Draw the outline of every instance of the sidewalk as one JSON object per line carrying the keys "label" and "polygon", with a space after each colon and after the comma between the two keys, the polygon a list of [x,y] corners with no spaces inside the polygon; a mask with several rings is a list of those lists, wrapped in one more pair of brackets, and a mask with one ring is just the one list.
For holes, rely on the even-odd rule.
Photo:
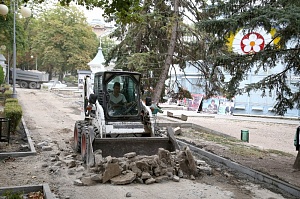
{"label": "sidewalk", "polygon": [[300,125],[300,121],[299,118],[293,117],[272,116],[260,115],[223,115],[217,114],[201,113],[197,113],[197,111],[187,111],[186,107],[174,105],[160,104],[158,105],[161,107],[164,112],[156,114],[159,116],[163,116],[167,117],[167,112],[171,112],[174,116],[178,116],[185,115],[189,117],[200,117],[198,118],[204,117],[220,119],[237,120],[251,121],[255,121],[272,123],[276,123],[293,124]]}

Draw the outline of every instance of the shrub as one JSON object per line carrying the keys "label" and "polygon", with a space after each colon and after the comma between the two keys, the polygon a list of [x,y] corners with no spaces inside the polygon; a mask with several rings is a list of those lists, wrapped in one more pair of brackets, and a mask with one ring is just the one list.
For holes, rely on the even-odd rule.
{"label": "shrub", "polygon": [[22,115],[22,108],[17,101],[13,100],[6,100],[5,106],[4,109],[4,114],[7,119],[10,119],[10,126],[11,132],[14,132],[17,128],[21,121]]}
{"label": "shrub", "polygon": [[16,98],[6,98],[5,100],[5,104],[10,103],[18,103],[18,99]]}
{"label": "shrub", "polygon": [[66,76],[63,80],[66,82],[75,84],[75,82],[76,84],[78,80],[77,77],[73,76]]}
{"label": "shrub", "polygon": [[9,98],[12,98],[13,92],[12,90],[6,90],[4,93],[5,100]]}

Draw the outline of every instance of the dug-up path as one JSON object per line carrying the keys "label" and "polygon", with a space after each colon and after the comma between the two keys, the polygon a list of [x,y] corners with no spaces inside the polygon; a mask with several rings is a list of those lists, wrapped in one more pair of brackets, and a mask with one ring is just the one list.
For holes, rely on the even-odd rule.
{"label": "dug-up path", "polygon": [[[36,147],[38,143],[46,141],[51,144],[52,151],[43,151],[37,148],[37,156],[19,157],[0,162],[0,187],[43,184],[41,183],[48,183],[55,198],[68,199],[96,199],[101,198],[114,199],[125,198],[129,192],[132,198],[136,198],[151,199],[155,198],[162,199],[197,199],[201,198],[222,199],[233,198],[254,199],[261,199],[274,198],[278,199],[287,198],[282,195],[269,190],[261,185],[251,183],[248,179],[242,179],[238,178],[225,169],[221,168],[215,168],[212,176],[203,176],[195,180],[183,179],[178,182],[169,181],[149,185],[141,184],[133,184],[121,186],[112,185],[108,183],[104,184],[97,184],[93,186],[78,186],[74,185],[74,181],[80,173],[71,175],[68,171],[68,167],[62,165],[54,172],[50,169],[53,164],[51,156],[58,153],[60,157],[74,154],[72,144],[73,132],[75,121],[81,119],[80,112],[80,107],[78,101],[81,99],[77,96],[61,96],[47,90],[39,90],[23,89],[17,88],[17,95],[20,103],[23,109],[23,116],[31,137]],[[255,140],[253,130],[261,128],[263,125],[256,126],[251,123],[245,124],[242,128],[251,127],[251,142]],[[218,120],[209,120],[201,117],[201,124],[213,122],[212,126],[223,126]],[[227,122],[221,129],[228,128],[228,132],[238,132],[242,127],[230,129],[231,121],[226,120]],[[82,163],[78,160],[76,165],[81,167]],[[289,128],[294,130],[294,126]],[[192,121],[193,117],[188,120]],[[271,127],[273,125],[265,125]]]}

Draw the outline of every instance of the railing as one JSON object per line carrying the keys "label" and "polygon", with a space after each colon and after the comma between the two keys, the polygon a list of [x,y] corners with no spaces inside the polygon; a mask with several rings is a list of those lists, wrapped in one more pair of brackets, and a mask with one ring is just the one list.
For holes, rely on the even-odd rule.
{"label": "railing", "polygon": [[0,118],[0,142],[8,142],[9,144],[10,136],[10,119],[4,118]]}

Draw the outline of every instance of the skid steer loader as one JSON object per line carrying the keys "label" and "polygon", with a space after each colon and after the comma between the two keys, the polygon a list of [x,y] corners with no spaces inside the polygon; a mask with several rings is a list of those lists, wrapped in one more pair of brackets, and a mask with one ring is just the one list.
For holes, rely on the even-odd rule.
{"label": "skid steer loader", "polygon": [[[141,74],[136,72],[114,71],[104,71],[95,73],[93,82],[90,76],[85,77],[82,99],[82,115],[84,119],[76,121],[74,129],[74,144],[75,150],[81,154],[82,160],[89,164],[93,164],[93,154],[96,149],[101,149],[103,157],[107,156],[120,157],[129,152],[135,152],[139,155],[151,155],[156,154],[159,148],[163,148],[170,151],[174,151],[179,148],[175,139],[172,128],[168,130],[166,135],[157,133],[156,121],[154,119],[157,110],[151,106],[151,99],[147,98],[145,103],[141,99]],[[118,87],[119,93],[123,98],[116,108],[112,101],[116,84]]]}

